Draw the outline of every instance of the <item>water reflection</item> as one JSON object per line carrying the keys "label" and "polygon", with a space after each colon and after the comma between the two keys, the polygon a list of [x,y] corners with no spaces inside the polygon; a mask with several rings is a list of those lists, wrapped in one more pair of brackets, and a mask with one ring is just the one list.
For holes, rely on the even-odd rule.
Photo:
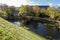
{"label": "water reflection", "polygon": [[16,25],[20,26],[20,22],[18,21],[13,21],[15,22],[11,22],[14,23]]}
{"label": "water reflection", "polygon": [[[58,32],[58,28],[57,30],[56,26],[48,27],[52,29],[50,31],[47,26],[44,25],[39,22],[36,24],[35,23],[35,27],[33,24],[29,23],[26,25],[30,28],[28,29],[40,35],[45,37],[48,36],[52,35],[53,36],[57,38]],[[13,23],[19,26],[20,26],[20,22],[18,21],[14,21]]]}
{"label": "water reflection", "polygon": [[42,25],[44,24],[38,23],[38,27],[37,25],[38,29],[37,27],[37,33],[43,35],[41,36],[46,36],[47,35],[46,30],[46,26]]}

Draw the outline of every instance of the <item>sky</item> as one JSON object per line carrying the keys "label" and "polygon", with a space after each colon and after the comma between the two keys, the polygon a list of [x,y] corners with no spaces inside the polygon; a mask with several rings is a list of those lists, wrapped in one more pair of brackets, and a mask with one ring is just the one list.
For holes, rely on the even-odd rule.
{"label": "sky", "polygon": [[60,6],[60,0],[0,0],[0,3],[6,4],[10,6],[14,6],[19,7],[22,5],[43,5],[56,6]]}

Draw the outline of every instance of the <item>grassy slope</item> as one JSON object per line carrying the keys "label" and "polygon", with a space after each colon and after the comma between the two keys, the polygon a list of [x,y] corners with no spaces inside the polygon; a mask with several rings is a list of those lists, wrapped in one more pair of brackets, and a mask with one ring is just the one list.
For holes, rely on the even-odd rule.
{"label": "grassy slope", "polygon": [[32,33],[33,32],[28,31],[21,27],[19,27],[5,20],[1,18],[0,19],[0,40],[46,40],[46,39],[42,37]]}

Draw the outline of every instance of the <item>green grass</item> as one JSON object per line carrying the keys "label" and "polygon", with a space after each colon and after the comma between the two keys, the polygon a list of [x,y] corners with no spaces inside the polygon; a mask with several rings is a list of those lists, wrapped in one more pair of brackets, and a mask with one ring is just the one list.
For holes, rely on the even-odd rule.
{"label": "green grass", "polygon": [[38,36],[38,35],[31,32],[21,27],[19,27],[16,25],[14,25],[14,24],[7,21],[1,18],[0,19],[0,40],[46,40],[46,39],[40,36]]}

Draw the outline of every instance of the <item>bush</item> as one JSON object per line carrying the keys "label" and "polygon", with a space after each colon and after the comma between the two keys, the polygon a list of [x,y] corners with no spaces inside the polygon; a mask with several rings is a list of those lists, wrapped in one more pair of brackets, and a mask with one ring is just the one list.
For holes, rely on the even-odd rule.
{"label": "bush", "polygon": [[7,13],[5,11],[1,11],[0,9],[0,17],[5,18],[3,19],[7,19]]}

